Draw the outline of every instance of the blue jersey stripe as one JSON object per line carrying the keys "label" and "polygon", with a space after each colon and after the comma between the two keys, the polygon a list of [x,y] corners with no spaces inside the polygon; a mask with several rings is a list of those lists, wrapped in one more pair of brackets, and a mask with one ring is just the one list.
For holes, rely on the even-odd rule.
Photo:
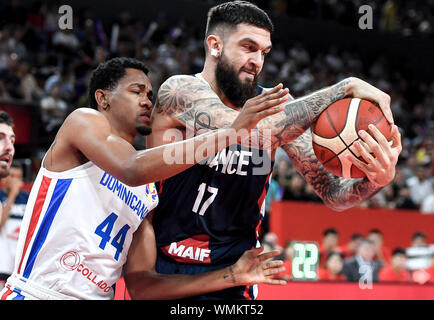
{"label": "blue jersey stripe", "polygon": [[22,294],[21,296],[21,291],[20,289],[16,289],[16,288],[12,291],[17,294],[14,298],[11,299],[14,300],[25,300],[25,298]]}
{"label": "blue jersey stripe", "polygon": [[57,182],[47,210],[39,228],[29,255],[23,275],[26,278],[28,278],[33,268],[34,263],[38,254],[46,239],[47,235],[55,216],[72,181],[72,179],[59,179]]}

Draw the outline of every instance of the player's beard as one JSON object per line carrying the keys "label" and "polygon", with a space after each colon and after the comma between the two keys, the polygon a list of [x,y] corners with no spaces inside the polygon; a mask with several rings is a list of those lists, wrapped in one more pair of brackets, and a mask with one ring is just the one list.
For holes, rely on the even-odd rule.
{"label": "player's beard", "polygon": [[150,135],[152,133],[152,129],[148,126],[144,125],[136,125],[136,130],[140,135],[145,136]]}
{"label": "player's beard", "polygon": [[253,97],[258,93],[257,74],[252,81],[248,81],[244,82],[239,79],[239,72],[237,72],[229,62],[223,52],[217,63],[216,70],[215,74],[218,87],[222,90],[228,100],[235,106],[241,108],[245,103],[249,99]]}

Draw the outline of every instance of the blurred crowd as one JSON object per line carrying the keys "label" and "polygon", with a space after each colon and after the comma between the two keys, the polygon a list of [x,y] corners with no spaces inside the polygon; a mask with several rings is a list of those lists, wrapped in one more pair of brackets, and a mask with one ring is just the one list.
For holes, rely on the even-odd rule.
{"label": "blurred crowd", "polygon": [[[422,232],[416,230],[409,241],[408,247],[402,247],[390,248],[384,245],[382,230],[374,229],[370,230],[366,236],[359,233],[354,233],[347,243],[339,243],[339,231],[334,228],[327,228],[323,233],[321,242],[317,243],[318,249],[318,258],[317,263],[310,266],[311,271],[315,271],[317,280],[326,281],[339,281],[358,282],[362,285],[369,285],[375,282],[416,283],[421,284],[434,284],[434,244],[427,243],[427,236]],[[262,241],[266,251],[279,250],[283,253],[276,258],[284,261],[285,271],[275,276],[277,278],[282,278],[288,281],[297,280],[294,275],[297,270],[306,271],[304,265],[294,265],[293,259],[300,255],[295,248],[296,240],[287,240],[283,249],[279,246],[276,234],[269,232],[263,235]]]}
{"label": "blurred crowd", "polygon": [[[34,1],[31,7],[25,7],[17,0],[9,0],[0,9],[0,53],[0,101],[11,100],[27,103],[37,108],[41,123],[39,153],[43,154],[53,140],[55,134],[66,116],[76,108],[87,106],[87,84],[91,71],[101,62],[116,56],[136,57],[144,61],[150,68],[150,77],[155,93],[163,81],[173,74],[191,74],[201,71],[204,61],[202,30],[197,30],[182,19],[178,21],[169,21],[164,12],[137,20],[129,9],[121,10],[117,18],[107,24],[98,19],[92,10],[85,8],[74,11],[73,30],[59,30],[58,25],[58,2]],[[403,147],[394,181],[362,206],[420,210],[425,213],[434,213],[433,168],[433,126],[434,82],[428,83],[409,77],[405,71],[390,65],[387,57],[381,56],[373,63],[367,63],[357,52],[343,51],[333,45],[314,55],[299,41],[286,48],[280,43],[274,43],[272,52],[267,57],[259,82],[266,87],[281,82],[290,89],[291,95],[298,97],[337,82],[348,76],[356,76],[369,82],[391,95],[395,122],[401,129]],[[273,200],[320,201],[312,189],[297,173],[283,151],[277,156],[267,203],[267,209]],[[310,18],[315,17],[339,21],[338,15],[347,16],[340,11],[351,10],[358,7],[360,1],[305,1],[257,1],[262,7]],[[432,1],[420,2],[411,10],[407,10],[413,1],[375,1],[376,5],[384,8],[373,12],[383,12],[387,6],[396,6],[396,28],[410,28],[416,33],[425,21],[432,22]]]}
{"label": "blurred crowd", "polygon": [[412,36],[418,36],[432,39],[434,36],[434,0],[428,0],[421,1],[415,0],[370,0],[368,1],[356,0],[260,0],[262,7],[284,15],[307,18],[311,20],[330,21],[351,27],[357,27],[359,19],[366,11],[363,10],[359,11],[359,7],[368,5],[372,9],[373,19],[373,25],[376,29],[379,28],[384,32],[397,33],[407,37]]}

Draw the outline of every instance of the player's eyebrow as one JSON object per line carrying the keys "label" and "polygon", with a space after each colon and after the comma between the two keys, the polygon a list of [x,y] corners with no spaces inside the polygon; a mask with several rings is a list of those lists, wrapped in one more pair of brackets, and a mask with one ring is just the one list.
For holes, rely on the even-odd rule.
{"label": "player's eyebrow", "polygon": [[[260,45],[254,40],[248,37],[242,39],[238,42],[249,42],[254,45],[258,47],[260,47]],[[266,48],[264,49],[266,50],[271,50],[272,46],[272,44],[271,44]]]}
{"label": "player's eyebrow", "polygon": [[128,85],[130,86],[128,87],[135,86],[136,86],[140,88],[141,89],[146,89],[147,87],[145,84],[141,83],[133,83]]}

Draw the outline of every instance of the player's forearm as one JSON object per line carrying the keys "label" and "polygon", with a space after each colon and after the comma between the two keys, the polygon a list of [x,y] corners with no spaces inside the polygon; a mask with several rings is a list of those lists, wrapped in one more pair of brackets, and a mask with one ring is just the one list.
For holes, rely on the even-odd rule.
{"label": "player's forearm", "polygon": [[367,178],[359,179],[352,179],[336,178],[337,182],[331,186],[329,192],[324,195],[323,200],[326,205],[333,209],[337,211],[342,211],[357,206],[377,193],[381,188],[371,183]]}
{"label": "player's forearm", "polygon": [[237,278],[230,266],[223,269],[197,275],[165,274],[160,274],[153,272],[139,272],[127,274],[125,278],[128,291],[132,298],[136,300],[177,299],[199,295],[210,292],[219,291],[231,287],[243,285],[237,282]]}
{"label": "player's forearm", "polygon": [[229,128],[212,131],[189,139],[167,144],[139,152],[135,155],[125,164],[124,176],[123,181],[131,186],[141,185],[147,183],[153,182],[168,178],[189,168],[201,161],[213,155],[234,143],[240,138],[235,135],[235,131]]}
{"label": "player's forearm", "polygon": [[324,109],[325,110],[332,103],[350,94],[351,90],[351,78],[347,78],[331,86],[314,92],[308,95],[291,101],[286,104],[284,111],[271,117],[265,118],[258,123],[258,128],[271,130],[272,140],[272,147],[277,147],[285,143],[292,141],[305,132],[315,121]]}
{"label": "player's forearm", "polygon": [[288,155],[297,171],[301,174],[312,187],[325,204],[334,210],[341,211],[358,205],[382,189],[370,182],[367,178],[361,179],[348,179],[337,177],[327,171],[318,160],[315,155],[312,146],[312,137],[309,129],[305,133],[290,143],[283,145],[282,147]]}

